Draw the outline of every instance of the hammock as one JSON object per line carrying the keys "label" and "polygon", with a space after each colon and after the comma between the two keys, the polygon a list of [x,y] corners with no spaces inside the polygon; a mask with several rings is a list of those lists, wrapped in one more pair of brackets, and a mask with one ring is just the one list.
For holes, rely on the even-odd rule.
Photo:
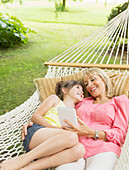
{"label": "hammock", "polygon": [[[114,69],[119,71],[120,67],[126,70],[126,66],[128,68],[129,60],[129,38],[128,40],[129,32],[129,6],[127,9],[111,20],[106,24],[99,29],[94,33],[91,36],[87,37],[70,48],[50,61],[53,66],[49,66],[48,71],[46,77],[57,77],[63,75],[65,75],[77,72],[80,69],[76,68],[76,66],[80,66],[79,62],[84,64],[83,66],[86,67],[85,63],[92,64],[90,63],[99,64],[107,64],[110,66],[105,66],[107,67],[114,70]],[[57,63],[53,68],[55,62],[67,63],[76,63],[75,68],[72,67],[73,68],[68,69],[63,66],[64,67],[57,67]],[[104,68],[104,65],[102,65],[101,68]],[[70,64],[70,67],[71,65],[73,66],[74,65]],[[45,64],[49,65],[48,63]],[[82,68],[82,64],[81,65]]]}
{"label": "hammock", "polygon": [[[86,67],[99,67],[104,69],[108,72],[119,72],[117,73],[124,72],[128,74],[129,66],[128,67],[129,59],[129,42],[128,38],[129,34],[129,18],[129,8],[123,12],[116,17],[98,30],[95,33],[76,44],[58,56],[53,59],[49,62],[45,62],[46,65],[49,65],[47,73],[45,77],[50,78],[64,76],[79,72],[79,71],[84,69]],[[0,116],[0,162],[4,160],[8,159],[12,157],[16,157],[24,153],[25,153],[22,143],[21,138],[21,131],[23,124],[29,121],[32,115],[40,104],[40,99],[38,89],[32,96],[24,103],[15,109],[9,112],[4,115]],[[115,170],[125,170],[129,169],[129,131],[128,133],[125,142],[123,146],[122,152],[119,160],[115,167]]]}

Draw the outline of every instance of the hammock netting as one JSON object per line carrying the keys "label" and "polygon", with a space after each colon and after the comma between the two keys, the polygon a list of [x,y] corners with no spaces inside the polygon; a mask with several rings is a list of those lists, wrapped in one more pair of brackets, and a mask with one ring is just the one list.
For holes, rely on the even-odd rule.
{"label": "hammock netting", "polygon": [[[128,65],[129,61],[129,38],[128,40],[129,32],[129,8],[128,8],[106,24],[100,28],[94,33],[91,36],[87,37],[64,52],[51,60],[51,62],[76,63],[83,63],[106,64],[121,64]],[[15,109],[9,112],[4,115],[0,116],[0,162],[7,159],[11,158],[16,157],[21,154],[25,153],[22,143],[21,138],[21,130],[23,125],[30,120],[31,116],[40,104],[39,96],[37,90],[27,101]],[[45,77],[57,77],[66,75],[78,72],[83,68],[51,66],[48,66],[48,70]],[[127,135],[126,139],[121,156],[118,163],[116,165],[115,170],[129,170],[129,135]],[[112,68],[108,71],[114,71]],[[120,72],[119,68],[117,71]],[[127,71],[129,70],[124,70]]]}

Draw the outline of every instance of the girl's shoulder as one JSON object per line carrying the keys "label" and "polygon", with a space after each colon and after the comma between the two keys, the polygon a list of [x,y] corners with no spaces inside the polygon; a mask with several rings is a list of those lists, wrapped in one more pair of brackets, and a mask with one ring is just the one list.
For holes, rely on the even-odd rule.
{"label": "girl's shoulder", "polygon": [[47,98],[51,99],[60,100],[58,96],[54,94],[51,95]]}
{"label": "girl's shoulder", "polygon": [[60,99],[58,96],[53,94],[54,95],[50,95],[46,100],[45,98],[46,102],[47,102],[51,103],[54,107],[55,106],[59,103]]}

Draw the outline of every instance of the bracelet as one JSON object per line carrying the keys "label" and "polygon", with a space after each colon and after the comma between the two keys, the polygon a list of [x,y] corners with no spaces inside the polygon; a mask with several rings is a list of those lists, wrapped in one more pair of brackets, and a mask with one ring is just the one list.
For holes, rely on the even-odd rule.
{"label": "bracelet", "polygon": [[95,130],[94,140],[98,140],[99,136],[98,137],[98,132],[99,131]]}

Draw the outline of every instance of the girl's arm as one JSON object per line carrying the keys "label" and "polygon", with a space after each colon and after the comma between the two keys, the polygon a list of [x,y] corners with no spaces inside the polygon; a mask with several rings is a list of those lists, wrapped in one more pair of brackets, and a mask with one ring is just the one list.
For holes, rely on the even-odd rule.
{"label": "girl's arm", "polygon": [[53,126],[46,121],[45,118],[42,117],[53,107],[57,106],[58,102],[59,104],[59,100],[58,96],[54,95],[49,96],[47,99],[46,98],[43,102],[35,112],[32,116],[31,121],[42,126],[51,127],[55,127]]}

